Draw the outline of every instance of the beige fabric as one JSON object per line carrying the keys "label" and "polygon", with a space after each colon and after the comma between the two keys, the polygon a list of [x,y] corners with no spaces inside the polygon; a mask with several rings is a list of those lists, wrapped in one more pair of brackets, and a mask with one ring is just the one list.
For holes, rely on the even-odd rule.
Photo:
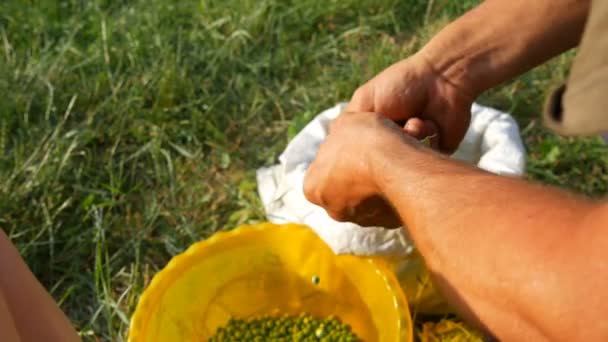
{"label": "beige fabric", "polygon": [[545,107],[544,121],[548,127],[563,135],[590,135],[608,132],[608,0],[593,0],[590,12],[578,53],[574,61],[571,72],[566,85],[555,90],[552,95],[548,97]]}

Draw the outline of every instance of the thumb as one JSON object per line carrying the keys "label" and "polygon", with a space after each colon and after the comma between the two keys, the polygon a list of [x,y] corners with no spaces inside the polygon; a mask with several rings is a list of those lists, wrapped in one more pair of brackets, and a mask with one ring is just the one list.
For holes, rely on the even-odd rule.
{"label": "thumb", "polygon": [[439,131],[437,125],[433,121],[429,120],[423,120],[417,117],[408,119],[403,128],[404,132],[418,140],[422,140],[430,137],[430,144],[431,148],[436,149],[439,147]]}

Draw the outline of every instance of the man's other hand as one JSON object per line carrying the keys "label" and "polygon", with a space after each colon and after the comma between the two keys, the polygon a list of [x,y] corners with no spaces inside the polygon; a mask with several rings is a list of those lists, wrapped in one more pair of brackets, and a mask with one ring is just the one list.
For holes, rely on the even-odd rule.
{"label": "man's other hand", "polygon": [[467,89],[461,89],[436,72],[423,55],[420,53],[396,63],[386,69],[356,90],[346,111],[351,112],[369,112],[380,113],[397,123],[405,124],[404,130],[410,135],[418,139],[422,139],[433,134],[433,130],[437,129],[439,133],[437,138],[434,142],[442,152],[449,153],[455,151],[466,133],[470,119],[470,110],[475,94],[468,94]]}

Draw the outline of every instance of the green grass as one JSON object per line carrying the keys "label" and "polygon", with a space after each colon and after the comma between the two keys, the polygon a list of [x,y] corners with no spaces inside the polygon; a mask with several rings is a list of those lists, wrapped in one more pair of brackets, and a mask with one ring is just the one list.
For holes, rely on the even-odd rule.
{"label": "green grass", "polygon": [[[290,136],[318,111],[348,99],[357,86],[393,62],[412,53],[444,25],[478,1],[371,0],[181,0],[64,1],[4,0],[0,4],[0,225],[19,248],[31,268],[65,310],[85,339],[124,340],[130,314],[147,282],[176,253],[219,230],[264,220],[263,210],[257,197],[254,171],[257,167],[272,164]],[[537,119],[547,87],[565,78],[572,55],[566,55],[482,96],[481,102],[514,112],[521,124],[530,157],[528,177],[596,196],[605,195],[608,183],[606,150],[598,139],[562,139],[542,129]]]}

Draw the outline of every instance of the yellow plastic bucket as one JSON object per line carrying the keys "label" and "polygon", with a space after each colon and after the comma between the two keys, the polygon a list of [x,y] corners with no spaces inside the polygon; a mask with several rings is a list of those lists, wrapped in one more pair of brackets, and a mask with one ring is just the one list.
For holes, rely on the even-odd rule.
{"label": "yellow plastic bucket", "polygon": [[334,315],[350,325],[355,333],[365,341],[391,342],[412,340],[412,324],[405,296],[389,267],[381,261],[352,256],[338,256],[307,227],[293,224],[279,225],[265,223],[260,225],[244,226],[228,232],[219,233],[190,247],[187,251],[173,258],[163,270],[157,274],[142,295],[131,321],[128,340],[132,342],[153,341],[204,341],[231,318],[247,318],[267,314],[298,314],[303,312],[322,317]]}

